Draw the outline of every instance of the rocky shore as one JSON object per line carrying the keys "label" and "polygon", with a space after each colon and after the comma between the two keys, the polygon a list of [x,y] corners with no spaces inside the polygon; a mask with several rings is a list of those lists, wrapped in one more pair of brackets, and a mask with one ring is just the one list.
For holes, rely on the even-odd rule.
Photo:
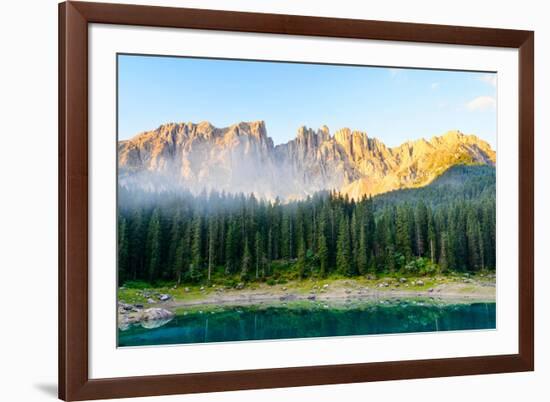
{"label": "rocky shore", "polygon": [[136,323],[140,323],[144,328],[156,328],[164,325],[172,320],[175,314],[168,309],[155,307],[156,308],[144,308],[144,306],[140,304],[133,305],[122,302],[118,302],[118,328],[123,330]]}
{"label": "rocky shore", "polygon": [[202,286],[195,288],[184,287],[158,290],[153,289],[135,290],[135,296],[145,302],[135,302],[131,303],[119,299],[118,310],[118,325],[121,330],[138,323],[146,328],[154,328],[165,324],[174,318],[176,310],[195,309],[200,307],[256,305],[275,305],[301,301],[322,302],[334,305],[344,305],[351,302],[371,301],[377,299],[427,298],[442,302],[469,303],[476,301],[496,301],[496,282],[494,276],[477,278],[463,277],[449,282],[447,278],[439,277],[426,279],[390,278],[375,281],[343,280],[322,281],[311,283],[296,282],[281,286],[259,285],[250,288],[241,283],[231,288],[213,285],[209,287]]}

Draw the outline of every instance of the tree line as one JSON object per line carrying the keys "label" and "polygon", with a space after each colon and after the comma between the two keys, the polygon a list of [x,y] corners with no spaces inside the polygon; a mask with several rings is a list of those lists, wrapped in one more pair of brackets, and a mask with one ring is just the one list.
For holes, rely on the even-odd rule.
{"label": "tree line", "polygon": [[271,277],[278,266],[284,265],[296,272],[297,277],[323,277],[335,274],[349,277],[397,272],[420,274],[451,271],[473,272],[495,268],[495,238],[496,214],[494,177],[481,176],[458,183],[445,182],[419,189],[396,192],[373,198],[366,197],[356,202],[337,192],[322,192],[303,200],[286,203],[260,200],[253,195],[219,193],[214,191],[195,196],[189,193],[169,193],[155,194],[119,188],[118,231],[118,256],[119,284],[135,279],[152,283],[159,281],[193,282],[210,281],[214,274],[244,280],[265,280]]}

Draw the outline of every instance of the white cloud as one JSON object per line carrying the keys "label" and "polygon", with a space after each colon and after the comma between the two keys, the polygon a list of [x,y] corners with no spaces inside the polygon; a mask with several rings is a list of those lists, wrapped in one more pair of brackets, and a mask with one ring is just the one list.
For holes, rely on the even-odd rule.
{"label": "white cloud", "polygon": [[389,74],[390,72],[391,77],[394,77],[398,75],[401,71],[401,69],[395,68],[388,68]]}
{"label": "white cloud", "polygon": [[482,111],[490,109],[494,109],[496,106],[496,99],[491,96],[480,96],[473,99],[466,104],[467,109],[471,111]]}
{"label": "white cloud", "polygon": [[479,80],[488,84],[494,87],[496,87],[497,83],[497,75],[496,73],[493,73],[489,74],[484,74],[479,77]]}
{"label": "white cloud", "polygon": [[431,89],[435,89],[434,90],[439,88],[440,87],[440,83],[439,82],[435,82],[431,84]]}

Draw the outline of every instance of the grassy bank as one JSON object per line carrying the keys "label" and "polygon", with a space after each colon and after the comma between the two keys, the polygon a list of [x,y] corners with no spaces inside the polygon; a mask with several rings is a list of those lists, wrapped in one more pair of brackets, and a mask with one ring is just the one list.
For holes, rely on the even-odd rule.
{"label": "grassy bank", "polygon": [[[353,298],[373,296],[389,296],[410,297],[419,296],[442,297],[465,297],[470,298],[495,299],[495,273],[482,272],[475,275],[453,273],[445,275],[423,276],[386,275],[378,277],[371,276],[348,278],[335,276],[321,279],[285,279],[282,283],[264,282],[239,282],[232,284],[212,282],[208,284],[184,284],[177,286],[173,282],[153,285],[141,282],[130,282],[118,289],[119,301],[132,304],[139,304],[145,307],[165,307],[171,309],[179,309],[187,307],[222,304],[242,304],[258,302],[280,301],[321,300]],[[160,301],[161,297],[169,300]]]}

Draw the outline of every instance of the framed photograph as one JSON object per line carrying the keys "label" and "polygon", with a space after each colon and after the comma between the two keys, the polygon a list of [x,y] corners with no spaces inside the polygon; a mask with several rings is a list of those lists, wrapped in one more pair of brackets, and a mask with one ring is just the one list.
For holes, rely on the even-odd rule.
{"label": "framed photograph", "polygon": [[533,260],[534,32],[526,31],[128,5],[68,2],[59,5],[59,397],[65,401],[526,371],[534,370]]}

